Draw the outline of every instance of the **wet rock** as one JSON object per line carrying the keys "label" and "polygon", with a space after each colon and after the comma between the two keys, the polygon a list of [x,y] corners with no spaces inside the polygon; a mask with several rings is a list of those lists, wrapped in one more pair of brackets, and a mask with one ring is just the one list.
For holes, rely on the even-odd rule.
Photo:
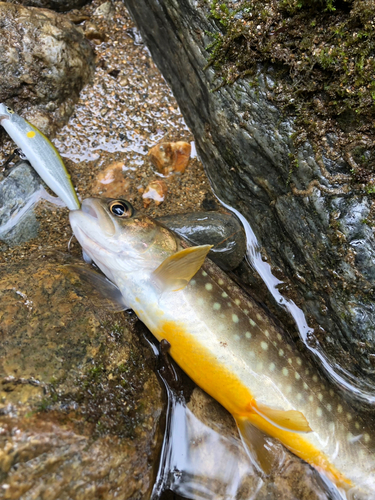
{"label": "wet rock", "polygon": [[127,198],[130,186],[130,182],[124,169],[125,166],[123,162],[111,162],[107,168],[99,173],[95,182],[92,187],[92,193],[103,197],[114,198]]}
{"label": "wet rock", "polygon": [[42,188],[41,180],[29,163],[22,160],[12,168],[7,176],[0,179],[0,240],[6,243],[10,246],[14,246],[36,237],[39,229],[39,224],[32,209],[33,206],[40,197]]}
{"label": "wet rock", "polygon": [[231,213],[209,212],[196,212],[183,214],[169,215],[157,219],[195,245],[200,245],[209,244],[214,246],[210,251],[208,255],[218,266],[227,271],[235,269],[243,261],[246,251],[246,236],[243,227],[237,218]]}
{"label": "wet rock", "polygon": [[341,149],[334,135],[322,131],[320,144],[314,148],[307,140],[303,127],[298,129],[300,140],[293,142],[296,129],[294,118],[287,115],[287,108],[281,113],[273,101],[273,90],[277,84],[277,69],[272,64],[253,66],[253,74],[238,79],[231,85],[223,85],[213,68],[206,65],[211,55],[206,49],[216,36],[219,41],[225,30],[212,13],[208,4],[191,0],[178,0],[178,6],[171,0],[125,0],[155,61],[170,84],[188,125],[194,134],[198,151],[216,193],[227,203],[238,209],[248,219],[271,266],[279,270],[286,295],[302,307],[314,332],[310,339],[312,345],[319,345],[332,366],[342,366],[341,375],[373,395],[375,390],[375,367],[372,361],[375,350],[374,330],[375,326],[375,279],[373,271],[375,265],[374,206],[372,182],[366,187],[364,178],[371,178],[371,168],[366,177],[355,158],[362,154],[366,158],[371,142],[369,136],[364,137],[353,121],[350,131],[353,142],[348,149]]}
{"label": "wet rock", "polygon": [[63,16],[48,10],[7,3],[0,3],[0,35],[2,42],[2,49],[0,53],[0,102],[4,102],[30,121],[48,135],[66,122],[72,113],[82,87],[89,82],[94,70],[94,54],[90,44],[75,25]]}
{"label": "wet rock", "polygon": [[164,200],[167,194],[168,190],[167,186],[165,182],[161,180],[152,180],[146,187],[142,195],[143,203],[146,209],[150,204],[153,200],[157,206],[161,204]]}
{"label": "wet rock", "polygon": [[106,19],[110,19],[113,15],[115,11],[113,3],[110,1],[109,1],[102,3],[94,12],[94,16],[102,17]]}
{"label": "wet rock", "polygon": [[[0,300],[2,305],[0,313],[0,477],[2,498],[27,500],[35,498],[110,499],[148,499],[154,476],[153,467],[159,452],[159,418],[163,407],[160,386],[151,368],[153,360],[132,331],[131,323],[124,315],[105,312],[93,299],[93,294],[83,286],[72,268],[66,267],[67,257],[40,254],[22,263],[0,266]],[[77,263],[71,257],[69,263]]]}
{"label": "wet rock", "polygon": [[190,158],[191,148],[191,144],[181,141],[176,142],[171,142],[158,144],[151,148],[148,154],[152,162],[159,172],[164,175],[168,175],[172,172],[178,172],[183,173],[187,166]]}

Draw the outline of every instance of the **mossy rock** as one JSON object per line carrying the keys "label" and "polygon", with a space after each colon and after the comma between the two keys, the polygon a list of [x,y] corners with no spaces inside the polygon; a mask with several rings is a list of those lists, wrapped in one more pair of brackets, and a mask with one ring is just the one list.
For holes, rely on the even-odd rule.
{"label": "mossy rock", "polygon": [[81,284],[79,277],[69,265],[77,262],[60,254],[56,257],[40,254],[22,263],[1,266],[0,291],[1,308],[0,319],[0,481],[6,485],[7,499],[34,498],[54,494],[48,498],[148,499],[151,491],[161,438],[159,424],[163,403],[161,388],[153,370],[153,359],[133,331],[134,316],[106,312],[93,297],[92,291]]}

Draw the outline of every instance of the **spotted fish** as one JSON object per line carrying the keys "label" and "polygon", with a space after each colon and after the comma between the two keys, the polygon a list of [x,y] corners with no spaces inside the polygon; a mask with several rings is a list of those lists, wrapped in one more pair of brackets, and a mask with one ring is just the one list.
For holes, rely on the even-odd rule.
{"label": "spotted fish", "polygon": [[219,402],[234,416],[245,443],[252,447],[252,430],[257,429],[277,439],[292,452],[319,470],[342,491],[356,494],[355,498],[375,498],[375,435],[369,419],[365,421],[343,400],[335,389],[296,349],[256,303],[242,292],[219,268],[205,258],[210,245],[186,248],[175,234],[153,219],[135,214],[130,204],[124,200],[91,199],[84,200],[81,210],[70,212],[70,222],[75,235],[85,251],[113,283],[119,288],[126,303],[148,327],[158,340],[166,339],[171,345],[170,354],[180,366],[198,385]]}
{"label": "spotted fish", "polygon": [[3,103],[0,103],[0,122],[11,138],[22,150],[27,159],[45,182],[50,187],[54,193],[62,199],[69,209],[73,210],[80,208],[80,203],[78,199],[69,175],[60,155],[48,138],[33,125],[17,114]]}

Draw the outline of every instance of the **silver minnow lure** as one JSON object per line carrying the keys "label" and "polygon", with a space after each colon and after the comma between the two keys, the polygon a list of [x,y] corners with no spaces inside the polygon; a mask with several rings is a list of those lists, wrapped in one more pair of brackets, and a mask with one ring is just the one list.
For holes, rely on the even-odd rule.
{"label": "silver minnow lure", "polygon": [[3,103],[0,103],[0,122],[14,142],[20,147],[30,163],[40,176],[55,194],[62,199],[70,210],[75,210],[80,208],[80,204],[75,191],[69,174],[60,155],[54,146],[45,135],[41,133],[38,129],[26,120],[17,114]]}
{"label": "silver minnow lure", "polygon": [[302,356],[258,305],[241,291],[219,268],[205,258],[210,245],[186,248],[175,234],[152,218],[135,214],[130,204],[124,200],[91,199],[84,200],[81,210],[70,212],[70,222],[75,235],[85,251],[104,273],[120,290],[125,302],[147,326],[159,341],[165,338],[171,345],[170,353],[183,370],[203,389],[218,401],[234,416],[245,443],[252,448],[254,433],[261,431],[277,439],[292,452],[315,467],[350,498],[375,499],[375,436],[373,423],[370,418],[362,419],[310,362]]}

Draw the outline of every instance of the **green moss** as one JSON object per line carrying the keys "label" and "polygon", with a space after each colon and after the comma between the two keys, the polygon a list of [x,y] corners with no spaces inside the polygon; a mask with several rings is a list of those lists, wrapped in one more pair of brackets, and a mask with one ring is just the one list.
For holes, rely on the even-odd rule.
{"label": "green moss", "polygon": [[207,49],[211,53],[207,65],[213,65],[224,84],[231,83],[256,69],[261,62],[265,72],[270,64],[276,71],[271,74],[276,81],[275,89],[271,89],[273,100],[287,113],[295,116],[297,125],[306,129],[310,139],[318,139],[325,125],[330,131],[349,132],[360,129],[362,133],[373,134],[375,117],[375,47],[375,2],[367,0],[258,0],[233,2],[213,0],[209,3],[211,16],[219,29],[211,34],[213,41]]}

